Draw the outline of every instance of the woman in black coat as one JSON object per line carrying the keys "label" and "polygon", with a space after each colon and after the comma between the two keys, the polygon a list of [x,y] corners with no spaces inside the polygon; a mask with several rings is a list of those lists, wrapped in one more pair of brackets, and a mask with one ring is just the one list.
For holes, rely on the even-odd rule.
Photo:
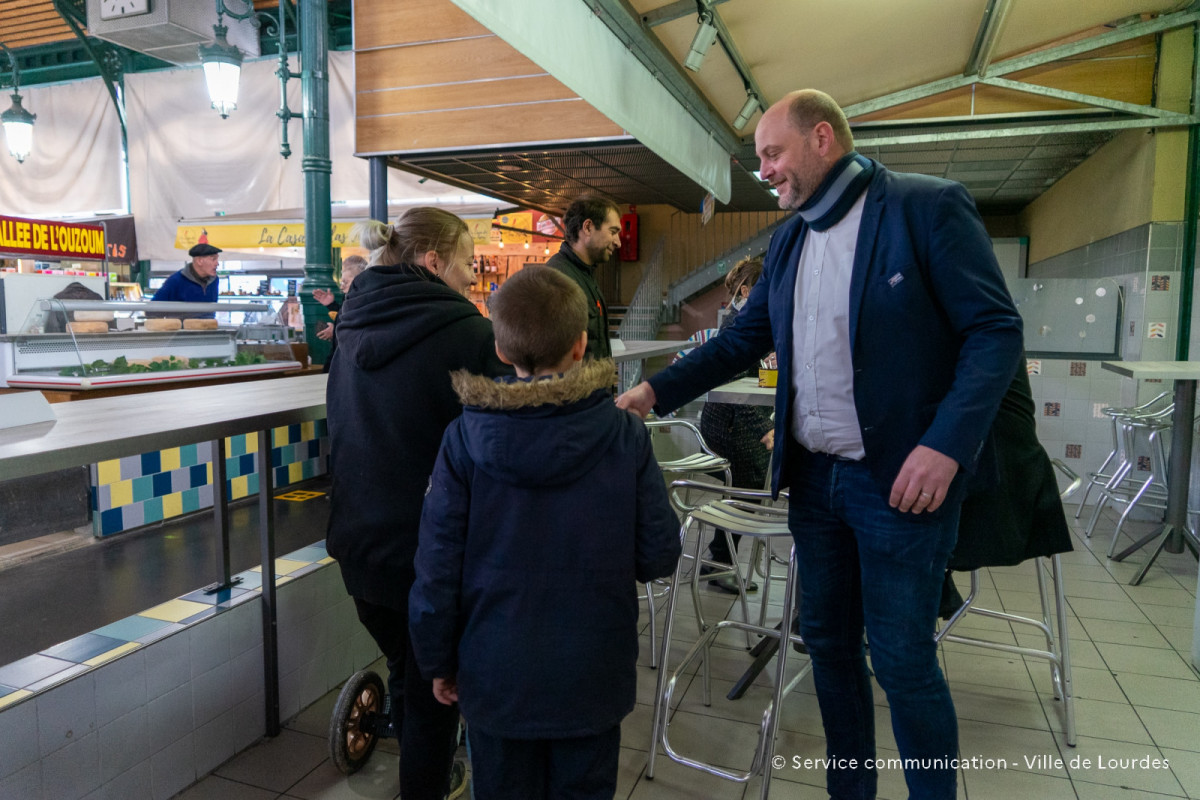
{"label": "woman in black coat", "polygon": [[473,281],[473,243],[463,220],[436,208],[414,208],[405,213],[394,226],[368,222],[361,233],[362,246],[371,249],[371,267],[358,276],[337,317],[338,354],[329,373],[327,401],[333,484],[326,548],[338,561],[347,590],[353,596],[359,617],[387,657],[393,721],[401,745],[400,790],[405,800],[441,800],[447,793],[456,740],[458,709],[437,703],[430,682],[422,679],[412,656],[408,633],[408,595],[415,578],[413,568],[423,498],[445,428],[462,410],[450,382],[450,372],[463,369],[476,374],[512,374],[497,358],[491,324],[463,294]]}

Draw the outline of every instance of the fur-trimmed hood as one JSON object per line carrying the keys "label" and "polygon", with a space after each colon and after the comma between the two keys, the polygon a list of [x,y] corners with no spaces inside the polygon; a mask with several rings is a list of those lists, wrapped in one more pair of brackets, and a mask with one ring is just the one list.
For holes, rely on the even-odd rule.
{"label": "fur-trimmed hood", "polygon": [[501,481],[529,486],[553,486],[577,481],[593,468],[611,444],[627,412],[617,409],[610,392],[615,376],[614,362],[607,360],[587,361],[563,375],[533,380],[487,378],[459,371],[452,375],[453,386],[464,405],[464,414],[447,436],[459,436],[476,466]]}
{"label": "fur-trimmed hood", "polygon": [[561,406],[580,401],[599,389],[607,389],[613,385],[616,371],[614,362],[609,359],[585,361],[567,373],[547,378],[527,379],[493,379],[485,376],[473,375],[463,369],[451,374],[452,384],[463,405],[493,410],[507,410],[545,405]]}

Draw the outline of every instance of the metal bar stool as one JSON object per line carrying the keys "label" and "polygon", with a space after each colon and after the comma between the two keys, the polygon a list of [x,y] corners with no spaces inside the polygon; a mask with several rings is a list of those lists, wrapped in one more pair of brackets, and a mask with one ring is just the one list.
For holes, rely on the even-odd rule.
{"label": "metal bar stool", "polygon": [[1093,488],[1107,484],[1114,474],[1103,472],[1118,456],[1121,449],[1119,417],[1136,416],[1146,413],[1154,413],[1157,409],[1153,408],[1170,397],[1170,392],[1163,392],[1146,403],[1135,407],[1104,407],[1100,411],[1111,419],[1112,449],[1095,473],[1090,473],[1086,488],[1074,514],[1074,519],[1079,519]]}
{"label": "metal bar stool", "polygon": [[[677,419],[650,419],[645,422],[647,428],[666,431],[673,427],[679,427],[692,433],[699,448],[698,452],[676,459],[658,462],[658,466],[665,476],[705,475],[716,472],[724,474],[723,486],[732,485],[731,467],[728,460],[712,451],[704,440],[697,426],[687,420]],[[644,592],[638,599],[646,599],[649,616],[649,633],[652,670],[658,667],[657,628],[656,614],[659,608],[658,602],[670,592],[665,580],[644,584]],[[702,619],[698,594],[698,579],[692,582],[693,600],[698,618]],[[702,577],[705,581],[729,575],[731,569],[719,570]],[[732,551],[732,539],[725,533]]]}
{"label": "metal bar stool", "polygon": [[1132,419],[1127,425],[1132,440],[1137,432],[1146,432],[1150,456],[1150,470],[1146,479],[1131,497],[1125,498],[1114,492],[1106,497],[1112,501],[1125,504],[1125,508],[1116,525],[1107,555],[1108,558],[1113,558],[1123,525],[1132,511],[1152,489],[1151,500],[1146,504],[1156,508],[1166,509],[1167,489],[1167,461],[1163,433],[1171,430],[1172,424],[1169,418]]}
{"label": "metal bar stool", "polygon": [[[1146,421],[1156,422],[1170,419],[1175,405],[1171,404],[1156,412],[1118,415],[1114,417],[1114,423],[1118,428],[1120,439],[1119,462],[1108,481],[1099,487],[1101,496],[1096,505],[1085,529],[1085,536],[1090,538],[1105,506],[1112,500],[1120,501],[1136,492],[1133,486],[1136,482],[1131,476],[1136,466],[1137,456],[1138,432],[1143,429],[1135,427],[1134,423]],[[1165,500],[1165,489],[1156,489],[1155,494],[1161,494]]]}
{"label": "metal bar stool", "polygon": [[[704,762],[678,753],[670,743],[669,732],[671,704],[680,673],[697,659],[701,659],[703,698],[705,705],[711,704],[709,651],[716,637],[727,628],[802,645],[801,637],[791,632],[791,621],[798,594],[794,546],[788,564],[781,623],[776,629],[737,620],[721,620],[709,628],[700,622],[700,637],[674,669],[670,669],[669,660],[679,588],[685,579],[685,560],[681,558],[670,591],[661,649],[647,777],[653,778],[658,744],[672,761],[732,781],[743,783],[760,774],[762,779],[760,798],[767,798],[772,774],[769,764],[778,731],[779,713],[783,699],[812,669],[807,663],[791,681],[786,680],[787,655],[793,649],[785,646],[778,647],[773,697],[763,712],[758,739],[748,771],[737,771]],[[769,499],[769,492],[737,489],[683,480],[672,483],[671,502],[684,517],[680,534],[685,544],[691,528],[696,525],[712,525],[753,538],[791,537],[785,508],[758,505],[750,501]],[[715,495],[715,499],[698,506],[685,502],[680,493],[685,489]],[[741,592],[743,620],[749,620],[742,575],[734,570]],[[693,548],[693,564],[700,564],[699,552],[705,537],[699,535]]]}
{"label": "metal bar stool", "polygon": [[[1062,702],[1066,743],[1073,748],[1076,744],[1076,729],[1066,602],[1060,554],[1056,554],[1046,559],[1033,558],[1041,602],[1041,618],[1037,619],[976,607],[973,603],[978,594],[979,582],[978,570],[970,571],[970,591],[963,604],[955,613],[935,634],[935,640],[965,644],[1043,659],[1049,662],[1055,699]],[[1046,639],[1046,648],[1041,650],[954,634],[951,630],[969,613],[1020,624],[1030,625],[1040,630]],[[1059,494],[1065,499],[1078,490],[1084,480],[1058,459],[1051,459],[1052,464],[1071,480],[1070,485]],[[1052,608],[1050,594],[1051,586],[1054,594]],[[1046,579],[1047,567],[1050,575],[1049,586]]]}

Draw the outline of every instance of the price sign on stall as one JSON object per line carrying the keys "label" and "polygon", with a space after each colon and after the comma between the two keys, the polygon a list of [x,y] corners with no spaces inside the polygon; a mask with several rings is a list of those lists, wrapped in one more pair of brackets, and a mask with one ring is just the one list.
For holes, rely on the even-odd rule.
{"label": "price sign on stall", "polygon": [[103,260],[105,256],[105,241],[104,230],[101,226],[0,216],[0,254],[38,257],[47,260]]}

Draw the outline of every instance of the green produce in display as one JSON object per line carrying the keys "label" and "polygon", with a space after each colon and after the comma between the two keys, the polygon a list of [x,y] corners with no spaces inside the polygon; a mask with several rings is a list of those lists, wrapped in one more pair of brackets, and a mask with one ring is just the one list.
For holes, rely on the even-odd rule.
{"label": "green produce in display", "polygon": [[117,358],[111,363],[100,359],[86,365],[66,367],[60,370],[58,374],[64,377],[82,377],[100,375],[117,375],[151,373],[189,369],[214,368],[233,366],[246,366],[267,363],[267,358],[261,353],[242,350],[238,352],[234,359],[212,358],[197,358],[183,359],[172,356],[144,361],[130,362],[123,356]]}

